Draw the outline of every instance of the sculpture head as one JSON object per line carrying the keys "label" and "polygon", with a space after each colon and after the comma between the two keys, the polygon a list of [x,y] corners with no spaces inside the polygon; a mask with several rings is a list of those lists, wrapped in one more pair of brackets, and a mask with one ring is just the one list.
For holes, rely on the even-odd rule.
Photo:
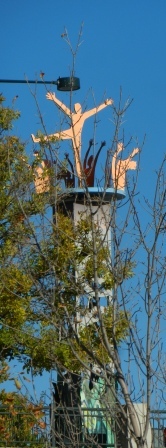
{"label": "sculpture head", "polygon": [[82,108],[80,104],[81,103],[75,103],[74,105],[74,109],[75,113],[82,113]]}
{"label": "sculpture head", "polygon": [[124,148],[124,146],[122,142],[120,142],[117,144],[116,155],[118,155]]}

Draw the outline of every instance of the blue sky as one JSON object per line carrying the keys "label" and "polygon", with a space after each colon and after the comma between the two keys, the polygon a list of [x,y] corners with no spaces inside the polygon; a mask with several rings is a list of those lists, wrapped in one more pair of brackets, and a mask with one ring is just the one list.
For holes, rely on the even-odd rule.
{"label": "blue sky", "polygon": [[[0,33],[2,49],[1,54],[1,78],[16,79],[24,79],[24,75],[30,79],[35,79],[41,71],[45,72],[45,79],[56,79],[60,76],[68,76],[71,65],[71,56],[68,46],[61,37],[66,26],[72,45],[76,44],[81,23],[84,22],[82,41],[76,60],[76,75],[80,77],[81,83],[81,90],[75,93],[75,100],[82,102],[86,101],[89,108],[92,104],[92,95],[90,89],[92,88],[96,103],[100,103],[104,96],[113,98],[116,104],[119,98],[120,85],[122,89],[124,101],[129,97],[134,99],[133,103],[126,116],[124,126],[126,139],[131,136],[138,138],[140,145],[146,133],[146,142],[142,157],[142,165],[141,170],[144,176],[147,171],[146,182],[150,188],[150,180],[153,170],[157,167],[156,158],[160,162],[165,151],[165,107],[166,97],[165,80],[166,58],[166,5],[165,0],[121,0],[117,1],[107,0],[62,0],[34,1],[30,0],[26,3],[19,0],[1,0],[0,5],[1,24]],[[40,126],[33,98],[27,86],[1,84],[1,88],[9,103],[16,94],[19,96],[15,106],[21,111],[22,117],[17,124],[16,130],[23,139],[30,142],[30,134],[37,131]],[[57,117],[55,111],[50,102],[46,101],[44,87],[38,86],[37,94],[40,105],[50,132],[54,131]],[[108,148],[111,140],[111,111],[100,113],[99,138],[106,140]],[[67,103],[69,94],[61,93],[58,95]],[[92,128],[87,134],[87,140],[92,137]]]}
{"label": "blue sky", "polygon": [[[81,24],[84,23],[83,29],[82,42],[76,58],[76,76],[80,77],[82,89],[74,94],[74,102],[86,103],[88,108],[93,107],[93,97],[98,105],[105,97],[112,97],[117,104],[119,97],[121,87],[124,101],[129,97],[133,98],[133,102],[124,119],[124,129],[126,140],[133,136],[133,147],[137,140],[141,144],[146,133],[146,139],[141,158],[140,180],[138,187],[142,195],[151,195],[155,170],[159,166],[166,149],[165,135],[166,131],[165,120],[166,88],[166,0],[60,0],[30,0],[26,2],[19,0],[0,0],[0,7],[1,24],[0,29],[1,51],[1,60],[0,79],[7,79],[34,79],[39,78],[40,71],[45,72],[45,79],[55,80],[60,76],[69,76],[72,60],[70,50],[61,35],[66,27],[72,44],[75,49]],[[41,128],[34,100],[27,85],[1,84],[0,90],[7,99],[7,105],[11,104],[13,98],[18,95],[15,105],[21,112],[21,119],[16,123],[15,132],[27,143],[29,154],[33,152],[30,134]],[[49,133],[56,131],[59,118],[53,105],[45,99],[45,91],[43,86],[37,86],[37,96],[46,125]],[[112,129],[113,131],[111,107],[100,114],[97,132],[97,141],[106,140],[108,149],[111,145]],[[93,137],[93,119],[84,126],[83,142],[86,150],[89,139]],[[67,93],[56,92],[58,97],[68,105],[69,98]]]}

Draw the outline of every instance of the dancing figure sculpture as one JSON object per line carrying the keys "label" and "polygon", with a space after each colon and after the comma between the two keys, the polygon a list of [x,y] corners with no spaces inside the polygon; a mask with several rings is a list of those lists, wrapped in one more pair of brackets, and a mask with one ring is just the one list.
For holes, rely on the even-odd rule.
{"label": "dancing figure sculpture", "polygon": [[[50,177],[49,170],[51,167],[51,163],[49,160],[45,159],[43,161],[42,159],[40,166],[36,167],[35,171],[34,180],[35,187],[36,193],[40,194],[41,193],[45,193],[49,191],[50,189]],[[35,153],[34,155],[36,155]]]}
{"label": "dancing figure sculpture", "polygon": [[123,143],[117,143],[117,148],[114,155],[113,154],[111,170],[112,174],[113,187],[118,190],[124,190],[126,185],[126,172],[129,170],[135,170],[137,166],[137,162],[132,160],[135,155],[139,152],[139,148],[135,148],[127,159],[123,160],[121,159],[117,159],[119,153],[123,151],[124,147]]}
{"label": "dancing figure sculpture", "polygon": [[[93,140],[91,139],[89,142],[89,146],[87,151],[85,155],[83,166],[85,176],[86,184],[89,187],[93,187],[94,185],[94,180],[95,170],[98,158],[102,147],[106,145],[106,143],[105,141],[101,142],[100,148],[99,149],[95,157],[92,155],[89,156],[89,153],[91,148],[93,144]],[[88,159],[88,155],[89,157]]]}
{"label": "dancing figure sculpture", "polygon": [[[74,106],[74,112],[73,112],[55,96],[55,93],[48,92],[46,95],[46,99],[53,101],[60,110],[66,115],[70,118],[71,126],[67,129],[44,137],[44,141],[48,141],[52,139],[62,140],[71,139],[74,153],[76,173],[81,183],[82,173],[82,169],[80,155],[81,157],[81,135],[84,123],[86,119],[96,114],[103,109],[109,105],[113,104],[113,99],[108,99],[103,103],[97,107],[95,107],[87,111],[82,112],[82,107],[78,102]],[[31,136],[34,143],[40,142],[41,138],[36,138],[33,134]]]}

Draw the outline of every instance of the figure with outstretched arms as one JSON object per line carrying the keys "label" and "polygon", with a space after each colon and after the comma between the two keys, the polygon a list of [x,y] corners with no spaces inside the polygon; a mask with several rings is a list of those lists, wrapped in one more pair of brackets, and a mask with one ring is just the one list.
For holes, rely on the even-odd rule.
{"label": "figure with outstretched arms", "polygon": [[118,159],[118,154],[124,150],[124,146],[122,142],[117,143],[117,148],[114,155],[113,155],[111,168],[112,174],[113,187],[118,190],[124,190],[126,185],[126,172],[129,170],[135,170],[137,166],[137,162],[132,160],[135,155],[139,152],[139,148],[134,148],[132,152],[127,159],[124,160],[120,159],[122,158]]}
{"label": "figure with outstretched arms", "polygon": [[[60,140],[71,139],[74,153],[75,161],[76,172],[80,181],[82,177],[82,171],[80,155],[81,155],[81,135],[83,126],[86,119],[96,114],[100,111],[108,106],[113,104],[113,99],[108,99],[103,103],[97,107],[95,107],[87,111],[82,112],[82,107],[78,102],[74,106],[74,113],[56,97],[54,93],[49,92],[45,95],[47,99],[53,101],[56,105],[63,113],[69,117],[71,122],[71,126],[69,129],[60,131],[50,135],[44,137],[44,141],[48,141],[55,138],[55,139]],[[35,143],[40,142],[40,138],[36,138],[32,133],[32,139]]]}

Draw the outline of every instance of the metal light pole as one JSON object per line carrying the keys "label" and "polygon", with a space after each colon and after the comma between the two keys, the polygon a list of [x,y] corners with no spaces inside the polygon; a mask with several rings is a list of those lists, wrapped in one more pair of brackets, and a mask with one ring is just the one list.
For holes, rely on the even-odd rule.
{"label": "metal light pole", "polygon": [[43,77],[42,74],[41,76],[43,79],[41,80],[16,80],[4,79],[0,79],[0,83],[8,83],[13,84],[11,83],[24,84],[41,84],[45,85],[46,84],[50,84],[57,85],[57,90],[62,91],[74,91],[80,89],[80,81],[78,77],[60,77],[55,81],[45,81]]}

